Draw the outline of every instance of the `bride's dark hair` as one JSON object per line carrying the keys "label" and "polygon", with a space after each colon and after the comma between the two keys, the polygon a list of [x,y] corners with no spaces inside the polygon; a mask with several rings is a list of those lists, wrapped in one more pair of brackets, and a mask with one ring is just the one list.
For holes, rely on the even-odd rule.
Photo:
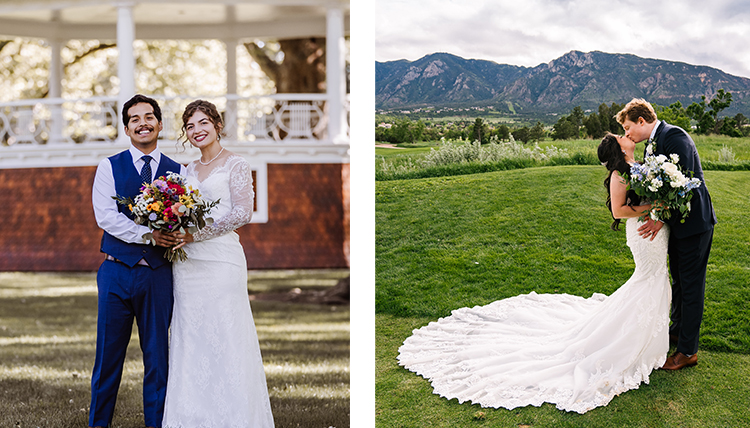
{"label": "bride's dark hair", "polygon": [[212,102],[199,99],[188,104],[185,109],[182,116],[183,124],[181,128],[181,134],[179,139],[186,138],[183,142],[183,147],[188,141],[186,134],[186,127],[189,120],[198,110],[204,113],[212,123],[217,132],[217,137],[220,139],[228,135],[224,132],[224,125],[222,117],[217,108]]}
{"label": "bride's dark hair", "polygon": [[[607,133],[602,140],[598,148],[598,157],[600,161],[608,170],[608,174],[604,182],[604,186],[607,191],[607,197],[606,204],[615,221],[611,224],[611,229],[617,231],[621,220],[613,217],[612,209],[610,186],[613,171],[617,171],[623,177],[629,176],[630,166],[625,159],[625,155],[622,150],[617,140],[616,134]],[[627,194],[627,200],[629,205],[635,205],[639,204],[639,197],[630,189]]]}

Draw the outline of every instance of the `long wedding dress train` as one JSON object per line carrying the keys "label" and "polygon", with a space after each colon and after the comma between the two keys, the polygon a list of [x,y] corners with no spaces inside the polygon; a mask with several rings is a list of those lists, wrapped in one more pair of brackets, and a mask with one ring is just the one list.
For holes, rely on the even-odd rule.
{"label": "long wedding dress train", "polygon": [[635,261],[636,268],[630,279],[610,296],[596,293],[588,299],[566,294],[525,294],[497,301],[487,305],[454,310],[451,315],[414,331],[399,349],[399,364],[431,381],[435,393],[448,399],[456,398],[461,403],[467,401],[489,407],[510,409],[530,405],[538,406],[547,401],[562,410],[583,413],[596,407],[606,405],[616,396],[625,391],[638,388],[641,382],[648,383],[651,371],[664,365],[668,349],[668,314],[671,298],[666,262],[669,230],[666,224],[653,241],[641,238],[637,233],[638,219],[628,219],[626,224],[627,240]]}
{"label": "long wedding dress train", "polygon": [[188,184],[199,189],[203,197],[209,200],[221,200],[212,210],[211,215],[216,221],[194,235],[197,241],[184,246],[189,259],[174,264],[174,305],[171,330],[168,383],[163,423],[164,428],[253,428],[274,426],[259,344],[247,293],[247,265],[242,247],[235,229],[249,221],[253,204],[252,180],[248,163],[240,156],[230,156],[224,164],[215,168],[201,182],[195,171],[195,163],[189,165],[187,175]]}

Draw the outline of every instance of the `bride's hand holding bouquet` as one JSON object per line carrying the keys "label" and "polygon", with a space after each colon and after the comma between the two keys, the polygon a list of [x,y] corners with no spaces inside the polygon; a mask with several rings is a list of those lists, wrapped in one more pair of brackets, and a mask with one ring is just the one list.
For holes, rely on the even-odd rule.
{"label": "bride's hand holding bouquet", "polygon": [[[181,238],[181,243],[167,250],[163,256],[172,262],[178,260],[183,261],[187,259],[187,254],[182,247],[192,236],[191,234],[208,225],[213,223],[213,219],[207,216],[212,208],[218,204],[220,200],[209,202],[203,199],[198,190],[186,185],[186,179],[177,173],[169,173],[166,177],[162,176],[156,179],[152,183],[143,185],[140,192],[134,199],[117,196],[113,197],[119,204],[127,206],[134,216],[134,221],[138,224],[144,225],[155,231]],[[152,233],[147,233],[142,237],[156,246],[156,242]]]}

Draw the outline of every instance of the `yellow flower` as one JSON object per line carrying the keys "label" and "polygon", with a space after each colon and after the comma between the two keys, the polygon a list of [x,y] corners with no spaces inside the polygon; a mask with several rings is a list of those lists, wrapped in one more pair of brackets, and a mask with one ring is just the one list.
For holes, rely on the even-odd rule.
{"label": "yellow flower", "polygon": [[181,195],[180,198],[180,203],[181,203],[187,207],[187,208],[192,209],[194,205],[194,201],[191,195]]}

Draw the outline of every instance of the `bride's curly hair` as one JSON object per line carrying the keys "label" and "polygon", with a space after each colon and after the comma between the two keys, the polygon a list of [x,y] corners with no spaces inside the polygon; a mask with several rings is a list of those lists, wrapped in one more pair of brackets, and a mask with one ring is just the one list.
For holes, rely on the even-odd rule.
{"label": "bride's curly hair", "polygon": [[186,134],[186,127],[189,119],[198,111],[203,112],[213,124],[215,129],[216,129],[218,138],[225,137],[228,135],[223,131],[224,127],[224,123],[221,115],[215,105],[209,101],[198,99],[188,104],[185,109],[182,116],[182,123],[180,139],[184,138],[183,147],[188,141]]}
{"label": "bride's curly hair", "polygon": [[[627,177],[630,171],[630,166],[625,159],[625,155],[622,150],[617,140],[616,134],[607,133],[603,138],[598,148],[598,157],[600,161],[608,170],[608,174],[604,182],[604,186],[607,191],[607,196],[606,205],[612,215],[614,220],[611,226],[612,230],[618,231],[621,220],[614,217],[612,210],[610,187],[611,178],[614,171],[618,171],[620,176]],[[637,205],[639,202],[639,197],[630,189],[627,194],[627,200],[629,205]]]}

